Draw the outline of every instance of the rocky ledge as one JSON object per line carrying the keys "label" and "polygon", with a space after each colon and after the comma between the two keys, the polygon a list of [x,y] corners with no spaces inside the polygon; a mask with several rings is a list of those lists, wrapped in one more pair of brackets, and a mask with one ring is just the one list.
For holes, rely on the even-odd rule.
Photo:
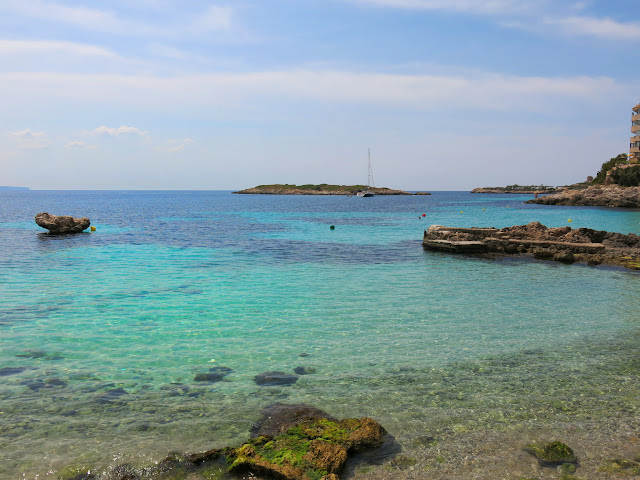
{"label": "rocky ledge", "polygon": [[610,185],[608,186],[591,186],[585,189],[579,189],[575,190],[569,189],[564,190],[558,193],[526,201],[525,203],[532,203],[548,205],[596,206],[620,207],[629,208],[640,208],[640,187],[623,187],[616,185]]}
{"label": "rocky ledge", "polygon": [[79,233],[90,227],[90,219],[85,217],[81,218],[77,218],[69,216],[62,216],[52,215],[42,211],[35,216],[35,221],[39,226],[48,230],[53,234],[68,234]]}
{"label": "rocky ledge", "polygon": [[337,420],[326,413],[312,406],[301,404],[271,404],[263,410],[261,419],[253,426],[250,439],[237,448],[229,447],[192,454],[173,453],[153,466],[140,468],[127,464],[120,465],[105,472],[96,472],[85,467],[59,472],[59,477],[71,480],[145,480],[150,479],[175,480],[205,474],[202,478],[253,478],[287,480],[339,480],[339,476],[349,457],[364,450],[380,447],[384,444],[395,443],[380,424],[369,418]]}
{"label": "rocky ledge", "polygon": [[640,269],[640,236],[633,234],[627,235],[585,228],[573,229],[569,227],[548,228],[536,221],[525,225],[508,227],[500,229],[492,228],[458,228],[433,225],[424,233],[423,244],[424,249],[457,253],[481,254],[486,256],[505,255],[528,255],[541,259],[556,260],[564,263],[585,262],[591,265],[604,264],[622,266],[634,269]]}

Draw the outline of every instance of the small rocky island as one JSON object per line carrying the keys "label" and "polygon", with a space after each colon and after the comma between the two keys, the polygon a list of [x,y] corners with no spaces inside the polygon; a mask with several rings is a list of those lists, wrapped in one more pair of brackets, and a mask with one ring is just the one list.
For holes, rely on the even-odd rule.
{"label": "small rocky island", "polygon": [[[367,190],[375,195],[414,195],[410,192],[381,187],[368,187],[364,185],[352,185],[312,184],[298,185],[288,184],[273,184],[269,185],[260,185],[255,187],[234,192],[236,194],[259,194],[282,195],[355,195],[359,192]],[[430,195],[430,193],[424,192],[418,192],[415,195]]]}
{"label": "small rocky island", "polygon": [[541,185],[537,186],[532,185],[524,186],[515,184],[502,187],[483,187],[475,188],[470,192],[473,193],[508,194],[525,194],[532,195],[537,193],[540,194],[548,194],[557,192],[559,189],[554,187]]}
{"label": "small rocky island", "polygon": [[626,267],[633,269],[640,269],[640,236],[633,234],[622,234],[585,228],[573,229],[567,226],[558,228],[548,228],[538,222],[533,222],[526,225],[513,226],[500,229],[492,228],[459,228],[434,225],[424,232],[423,249],[456,253],[478,254],[489,257],[504,255],[532,256],[539,259],[555,260],[565,263],[584,262],[590,265],[606,264]]}

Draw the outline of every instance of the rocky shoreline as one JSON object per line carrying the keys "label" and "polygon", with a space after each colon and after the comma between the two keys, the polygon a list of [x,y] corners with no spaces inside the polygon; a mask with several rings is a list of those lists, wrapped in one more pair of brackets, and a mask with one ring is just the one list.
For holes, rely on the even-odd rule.
{"label": "rocky shoreline", "polygon": [[526,201],[523,203],[550,205],[587,206],[600,206],[630,208],[640,208],[640,187],[623,187],[616,185],[610,185],[608,186],[593,186],[583,189],[566,189],[554,194],[543,196],[539,198]]}
{"label": "rocky shoreline", "polygon": [[627,235],[584,228],[574,229],[569,227],[549,228],[537,222],[533,222],[526,225],[514,226],[500,229],[492,228],[458,228],[433,225],[424,233],[423,247],[427,250],[486,255],[486,256],[511,255],[532,256],[539,259],[553,260],[565,263],[583,262],[592,265],[606,264],[620,266],[632,269],[640,269],[640,236],[633,234]]}

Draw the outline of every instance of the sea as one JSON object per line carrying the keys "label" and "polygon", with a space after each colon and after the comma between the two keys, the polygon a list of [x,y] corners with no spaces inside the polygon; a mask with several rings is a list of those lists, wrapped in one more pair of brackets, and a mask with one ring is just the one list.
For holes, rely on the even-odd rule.
{"label": "sea", "polygon": [[[538,221],[550,227],[568,226],[640,234],[640,210],[532,205],[522,203],[532,196],[433,191],[431,196],[308,196],[236,195],[229,191],[0,191],[0,479],[68,478],[91,471],[98,476],[121,463],[140,468],[160,462],[170,452],[195,452],[243,443],[264,407],[278,402],[311,404],[338,418],[370,417],[380,422],[395,439],[394,450],[350,466],[343,479],[482,479],[559,478],[556,469],[543,466],[521,449],[530,441],[560,440],[572,447],[580,460],[577,477],[618,479],[607,467],[609,459],[640,456],[640,272],[607,266],[569,265],[527,258],[483,258],[424,251],[421,244],[424,229],[434,224],[461,227],[504,227]],[[96,231],[64,236],[49,235],[33,221],[38,211],[89,218]],[[265,372],[293,373],[303,372],[293,384],[270,386],[257,384],[256,376]],[[180,478],[224,478],[221,472],[210,470]]]}

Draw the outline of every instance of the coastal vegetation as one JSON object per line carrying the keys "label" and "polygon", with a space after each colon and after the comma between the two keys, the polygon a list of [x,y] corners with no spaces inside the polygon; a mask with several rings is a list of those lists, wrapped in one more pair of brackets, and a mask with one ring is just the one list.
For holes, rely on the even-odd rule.
{"label": "coastal vegetation", "polygon": [[623,153],[618,155],[603,163],[592,183],[597,185],[604,183],[606,179],[607,173],[619,165],[627,162],[628,158],[627,154]]}

